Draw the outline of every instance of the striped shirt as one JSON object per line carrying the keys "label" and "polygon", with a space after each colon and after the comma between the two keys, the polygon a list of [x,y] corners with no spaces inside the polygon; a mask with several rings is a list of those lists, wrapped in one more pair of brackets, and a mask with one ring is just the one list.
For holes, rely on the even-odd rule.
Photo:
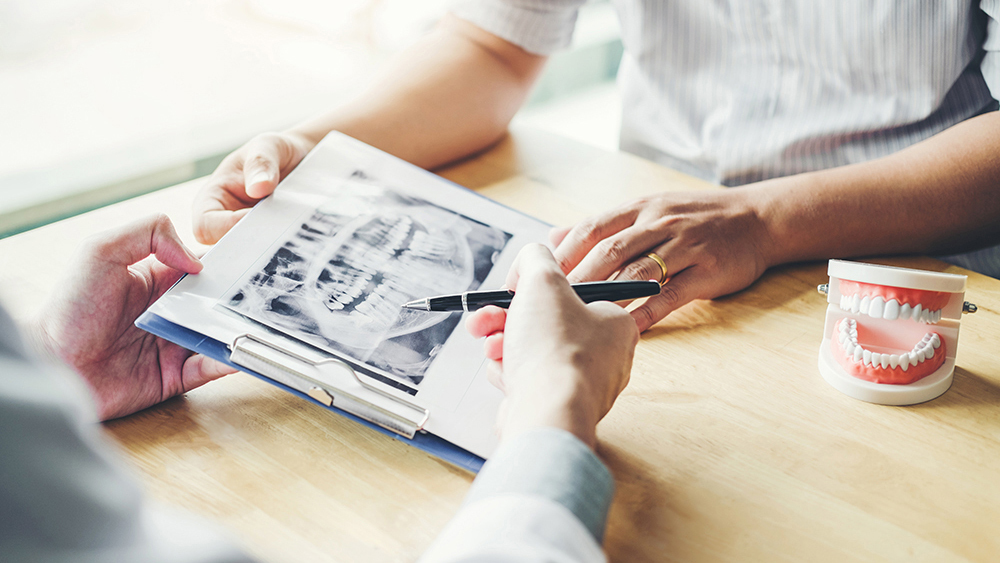
{"label": "striped shirt", "polygon": [[[842,0],[831,2],[762,0],[735,2],[696,0],[614,0],[620,21],[625,50],[619,72],[623,111],[620,145],[622,149],[708,181],[731,186],[870,160],[895,152],[969,118],[997,108],[1000,97],[1000,0]],[[458,16],[531,52],[547,55],[570,44],[578,10],[587,0],[472,0],[455,5],[452,11]],[[963,264],[1000,277],[1000,251]]]}

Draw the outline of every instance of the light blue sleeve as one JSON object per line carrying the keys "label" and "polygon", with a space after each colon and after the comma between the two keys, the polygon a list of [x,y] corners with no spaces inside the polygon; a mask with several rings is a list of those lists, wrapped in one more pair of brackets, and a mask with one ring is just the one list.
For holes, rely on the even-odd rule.
{"label": "light blue sleeve", "polygon": [[569,45],[571,41],[579,9],[587,0],[461,0],[453,3],[449,10],[456,16],[535,54],[548,55]]}
{"label": "light blue sleeve", "polygon": [[518,494],[533,496],[551,500],[565,507],[582,522],[598,543],[602,541],[608,512],[614,491],[614,481],[608,469],[585,444],[567,431],[548,428],[529,431],[500,446],[480,472],[466,498],[467,505],[499,495]]}
{"label": "light blue sleeve", "polygon": [[215,525],[149,501],[102,436],[86,389],[78,378],[30,359],[10,319],[0,307],[0,488],[0,559],[14,561],[193,563],[245,562],[249,559]]}

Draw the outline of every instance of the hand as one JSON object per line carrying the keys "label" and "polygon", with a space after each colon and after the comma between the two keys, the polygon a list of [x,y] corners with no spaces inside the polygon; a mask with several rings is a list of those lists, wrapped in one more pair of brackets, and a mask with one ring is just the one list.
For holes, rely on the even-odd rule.
{"label": "hand", "polygon": [[193,224],[195,239],[204,244],[214,244],[240,220],[260,200],[272,193],[280,180],[293,170],[316,144],[304,136],[292,133],[266,133],[257,136],[225,158],[196,197],[193,207]]}
{"label": "hand", "polygon": [[533,427],[555,427],[568,430],[592,447],[596,442],[596,425],[610,409],[619,394],[627,384],[638,333],[635,324],[623,309],[609,302],[598,302],[585,305],[573,291],[548,249],[540,245],[528,245],[519,254],[508,277],[507,286],[516,289],[516,294],[508,311],[493,306],[481,309],[469,317],[466,327],[474,337],[484,337],[491,379],[506,395],[498,422],[501,439],[507,439]]}
{"label": "hand", "polygon": [[137,221],[123,228],[90,238],[83,246],[58,294],[46,304],[40,316],[32,323],[33,333],[43,348],[64,362],[86,380],[93,392],[101,420],[125,416],[192,389],[235,370],[212,359],[197,355],[135,327],[135,319],[185,273],[198,273],[202,267],[200,261],[184,247],[167,216],[160,215]]}
{"label": "hand", "polygon": [[694,299],[710,299],[743,289],[760,277],[769,265],[769,234],[754,206],[753,191],[747,188],[735,188],[723,193],[667,193],[637,200],[610,212],[590,218],[569,229],[555,229],[552,236],[556,259],[571,282],[605,280],[617,272],[616,279],[659,280],[663,274],[660,266],[645,254],[655,252],[667,265],[669,279],[658,294],[631,312],[640,331],[645,331],[673,311]]}

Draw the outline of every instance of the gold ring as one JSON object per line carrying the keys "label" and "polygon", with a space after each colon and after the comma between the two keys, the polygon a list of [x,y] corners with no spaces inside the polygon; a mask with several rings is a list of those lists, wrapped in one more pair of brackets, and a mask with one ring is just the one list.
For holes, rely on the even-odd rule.
{"label": "gold ring", "polygon": [[651,252],[646,254],[646,258],[647,257],[653,260],[659,267],[661,271],[661,276],[658,282],[662,287],[669,279],[669,275],[667,267],[664,261],[660,256],[653,252]]}

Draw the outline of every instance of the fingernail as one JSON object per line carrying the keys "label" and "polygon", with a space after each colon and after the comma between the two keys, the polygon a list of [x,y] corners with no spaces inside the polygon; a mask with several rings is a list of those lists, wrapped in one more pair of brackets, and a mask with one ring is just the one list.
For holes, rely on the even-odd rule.
{"label": "fingernail", "polygon": [[261,171],[254,174],[250,179],[247,185],[250,186],[255,185],[262,182],[270,182],[270,175],[266,172]]}
{"label": "fingernail", "polygon": [[182,245],[182,247],[185,252],[194,262],[200,266],[204,266],[201,261],[186,245]]}

